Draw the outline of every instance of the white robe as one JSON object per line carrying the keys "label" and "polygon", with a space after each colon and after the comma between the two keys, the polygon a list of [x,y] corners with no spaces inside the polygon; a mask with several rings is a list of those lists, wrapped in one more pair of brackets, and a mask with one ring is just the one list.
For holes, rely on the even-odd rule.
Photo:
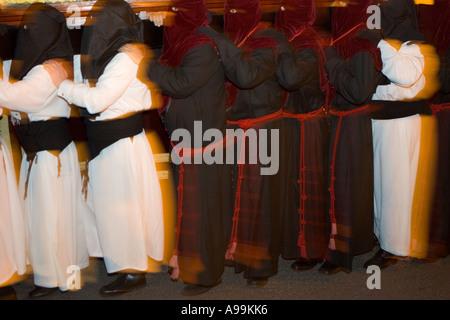
{"label": "white robe", "polygon": [[[132,138],[122,139],[106,148],[88,164],[89,180],[87,199],[86,224],[89,251],[91,256],[103,257],[108,273],[120,272],[129,269],[144,271],[149,269],[148,257],[158,261],[163,260],[164,242],[164,230],[162,196],[152,150],[144,131]],[[113,119],[131,112],[143,111],[151,108],[151,94],[147,86],[137,79],[137,65],[124,53],[119,53],[110,62],[94,87],[90,87],[87,83],[76,83],[67,80],[62,83],[58,93],[70,102],[85,108],[91,113],[101,113],[94,121]]]}
{"label": "white robe", "polygon": [[[421,116],[417,114],[410,116],[396,119],[380,120],[372,120],[374,159],[374,232],[378,239],[381,248],[393,254],[401,256],[408,256],[410,251],[412,209],[419,159],[421,131]],[[382,40],[378,46],[381,51],[383,66],[382,72],[392,82],[388,85],[378,86],[372,100],[399,101],[413,98],[425,87],[424,66],[424,57],[418,45],[405,43],[397,50],[386,41]]]}
{"label": "white robe", "polygon": [[[89,259],[81,214],[81,178],[77,150],[73,142],[59,154],[59,163],[57,157],[46,151],[37,152],[29,176],[27,196],[24,202],[28,255],[34,274],[34,282],[37,286],[48,287],[59,287],[62,292],[74,288],[78,288],[82,285],[70,283],[75,271],[88,267]],[[12,84],[5,80],[0,82],[0,104],[9,109],[26,113],[31,121],[47,120],[51,117],[63,117],[68,118],[70,114],[70,108],[66,101],[57,96],[57,89],[54,85],[48,73],[42,65],[37,65],[22,80]],[[25,184],[30,163],[23,157],[20,173],[19,188],[21,199],[25,198]],[[18,113],[11,111],[12,116],[21,117]]]}
{"label": "white robe", "polygon": [[[14,280],[11,278],[16,274],[20,276],[26,273],[27,260],[26,253],[26,239],[23,204],[19,196],[15,171],[11,157],[7,146],[0,135],[0,230],[0,287],[10,281]],[[3,110],[0,107],[0,116]]]}

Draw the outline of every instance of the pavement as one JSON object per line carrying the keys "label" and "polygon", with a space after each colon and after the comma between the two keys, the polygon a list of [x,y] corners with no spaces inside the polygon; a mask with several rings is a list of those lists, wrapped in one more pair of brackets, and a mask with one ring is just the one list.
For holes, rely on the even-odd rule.
{"label": "pavement", "polygon": [[[348,274],[343,272],[333,275],[325,275],[318,272],[319,265],[309,271],[296,272],[289,268],[293,260],[279,259],[279,273],[270,279],[264,287],[252,287],[248,286],[242,274],[235,273],[234,268],[226,267],[222,279],[222,283],[200,296],[189,297],[181,294],[184,284],[180,281],[172,281],[167,273],[167,265],[161,265],[155,272],[147,274],[147,285],[134,291],[122,295],[111,297],[104,297],[99,294],[99,289],[104,285],[112,281],[116,276],[108,275],[102,259],[91,259],[89,267],[81,271],[82,286],[81,290],[62,293],[58,291],[50,296],[38,299],[55,301],[70,300],[103,300],[152,301],[163,306],[165,301],[178,301],[180,306],[189,302],[202,301],[217,302],[222,301],[309,301],[313,300],[324,301],[350,300],[354,301],[361,300],[433,300],[450,301],[450,256],[433,262],[401,261],[385,269],[377,271],[369,270],[363,267],[364,262],[371,257],[379,248],[374,248],[372,252],[355,257],[352,272]],[[13,285],[17,295],[17,300],[29,300],[27,294],[33,287],[33,275],[29,274],[21,281]]]}

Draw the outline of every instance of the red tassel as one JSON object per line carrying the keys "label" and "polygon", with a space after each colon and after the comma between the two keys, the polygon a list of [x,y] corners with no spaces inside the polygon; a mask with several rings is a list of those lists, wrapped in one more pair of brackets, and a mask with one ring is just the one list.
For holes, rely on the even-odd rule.
{"label": "red tassel", "polygon": [[179,274],[179,269],[177,255],[173,255],[170,260],[169,265],[171,268],[172,266],[172,271],[171,276],[172,280],[178,280]]}
{"label": "red tassel", "polygon": [[238,243],[234,242],[230,244],[228,250],[226,251],[225,258],[226,260],[230,260],[234,261],[234,255],[236,251],[236,248],[237,244]]}
{"label": "red tassel", "polygon": [[301,257],[307,259],[308,257],[307,258],[306,248],[303,244],[301,247]]}
{"label": "red tassel", "polygon": [[332,250],[336,250],[335,240],[334,237],[331,237],[329,243],[329,248]]}

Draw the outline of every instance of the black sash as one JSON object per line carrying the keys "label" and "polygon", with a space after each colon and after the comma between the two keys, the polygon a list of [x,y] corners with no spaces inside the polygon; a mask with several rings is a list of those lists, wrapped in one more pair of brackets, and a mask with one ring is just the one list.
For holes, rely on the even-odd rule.
{"label": "black sash", "polygon": [[142,113],[140,112],[127,117],[104,121],[91,121],[86,118],[87,142],[90,156],[90,160],[92,160],[99,155],[102,150],[122,139],[135,136],[143,131],[143,122]]}
{"label": "black sash", "polygon": [[21,145],[27,155],[27,159],[30,160],[35,157],[37,152],[45,150],[51,152],[57,156],[62,151],[73,141],[72,137],[68,129],[65,118],[57,118],[59,119],[42,121],[24,122],[15,125],[16,130]]}
{"label": "black sash", "polygon": [[37,153],[41,151],[47,151],[57,157],[58,161],[58,178],[60,175],[61,164],[59,155],[73,140],[68,128],[67,123],[65,118],[60,118],[41,121],[36,121],[30,122],[27,118],[23,118],[20,122],[14,124],[20,143],[26,154],[29,164],[25,187],[24,199],[27,197],[28,185],[29,177],[33,163]]}

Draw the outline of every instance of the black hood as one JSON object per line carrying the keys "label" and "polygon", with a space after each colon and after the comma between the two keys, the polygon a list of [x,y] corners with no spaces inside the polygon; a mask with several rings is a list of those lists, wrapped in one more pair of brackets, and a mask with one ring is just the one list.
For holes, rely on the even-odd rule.
{"label": "black hood", "polygon": [[29,6],[25,12],[20,26],[18,31],[13,61],[11,69],[11,77],[16,80],[20,80],[34,67],[50,59],[65,59],[71,62],[73,58],[73,52],[65,17],[60,11],[49,5],[41,3],[36,3]]}
{"label": "black hood", "polygon": [[416,9],[416,7],[413,0],[380,0],[381,16],[381,23],[383,38],[388,39],[395,39],[402,42],[411,41],[424,41],[424,34],[420,32],[419,27]]}
{"label": "black hood", "polygon": [[91,82],[96,82],[103,72],[105,68],[112,58],[117,54],[120,47],[128,43],[143,43],[144,34],[143,23],[136,15],[128,3],[122,0],[99,0],[93,6],[87,18],[82,37],[81,49],[82,61],[81,69],[83,77]]}

